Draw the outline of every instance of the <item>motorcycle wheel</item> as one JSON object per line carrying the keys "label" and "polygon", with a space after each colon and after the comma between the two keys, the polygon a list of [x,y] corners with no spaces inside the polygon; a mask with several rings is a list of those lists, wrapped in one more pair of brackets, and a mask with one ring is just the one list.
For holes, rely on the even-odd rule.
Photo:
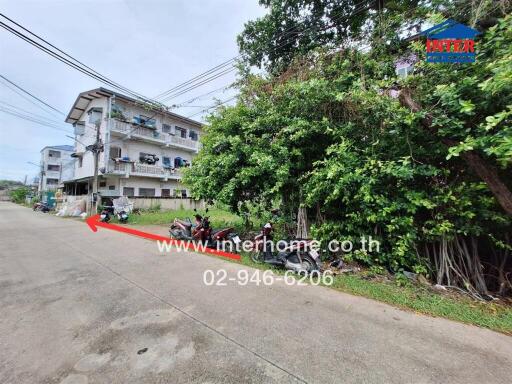
{"label": "motorcycle wheel", "polygon": [[253,262],[259,264],[264,262],[264,254],[262,251],[256,250],[258,251],[253,251],[250,253],[250,257]]}
{"label": "motorcycle wheel", "polygon": [[318,267],[315,261],[308,255],[304,255],[303,257],[302,255],[302,263],[301,265],[304,271],[308,274],[312,273],[313,271],[318,270]]}

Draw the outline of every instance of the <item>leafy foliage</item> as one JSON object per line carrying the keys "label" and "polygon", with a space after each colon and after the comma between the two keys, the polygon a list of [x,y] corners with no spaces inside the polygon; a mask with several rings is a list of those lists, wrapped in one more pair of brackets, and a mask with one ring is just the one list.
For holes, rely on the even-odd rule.
{"label": "leafy foliage", "polygon": [[[481,238],[485,249],[507,249],[511,220],[500,207],[485,183],[477,177],[460,157],[463,152],[476,151],[492,165],[500,167],[500,177],[511,187],[511,88],[512,18],[508,15],[487,31],[479,42],[477,63],[470,65],[449,64],[441,65],[423,63],[423,45],[414,41],[408,47],[418,58],[413,76],[402,79],[396,78],[394,66],[398,53],[385,49],[345,49],[335,52],[317,49],[295,60],[278,76],[246,76],[237,106],[221,109],[210,118],[202,149],[185,178],[196,196],[221,201],[239,212],[253,203],[267,208],[279,204],[290,216],[301,204],[308,206],[315,237],[322,239],[358,240],[362,235],[371,235],[381,241],[380,253],[358,252],[350,256],[369,265],[381,265],[397,272],[403,268],[424,273],[435,268],[424,249],[424,245],[464,238]],[[410,89],[423,109],[414,113],[391,96],[394,88]],[[432,118],[433,131],[427,131],[422,123],[428,110]],[[458,144],[447,148],[445,138]]]}

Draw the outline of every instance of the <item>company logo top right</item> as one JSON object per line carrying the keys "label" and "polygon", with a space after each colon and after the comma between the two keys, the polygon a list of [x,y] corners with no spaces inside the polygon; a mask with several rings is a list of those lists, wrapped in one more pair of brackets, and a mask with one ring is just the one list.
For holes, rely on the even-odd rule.
{"label": "company logo top right", "polygon": [[430,63],[470,63],[475,62],[475,36],[481,34],[476,30],[452,20],[447,20],[424,31],[420,34],[427,37],[426,44],[426,61]]}

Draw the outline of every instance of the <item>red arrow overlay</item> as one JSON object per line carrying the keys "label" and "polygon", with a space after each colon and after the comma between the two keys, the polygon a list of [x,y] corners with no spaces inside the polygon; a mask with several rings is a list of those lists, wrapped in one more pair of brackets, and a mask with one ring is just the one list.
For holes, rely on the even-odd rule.
{"label": "red arrow overlay", "polygon": [[[183,249],[184,248],[195,252],[199,252],[199,249],[195,249],[194,244],[190,242],[186,242],[182,240],[171,239],[167,237],[149,233],[119,225],[111,224],[100,221],[100,214],[86,218],[86,222],[93,232],[97,232],[97,227],[101,227],[112,230],[129,234],[147,239],[158,241],[166,242],[172,245],[178,246]],[[224,257],[240,261],[241,255],[210,248],[203,247],[200,251],[217,256]]]}

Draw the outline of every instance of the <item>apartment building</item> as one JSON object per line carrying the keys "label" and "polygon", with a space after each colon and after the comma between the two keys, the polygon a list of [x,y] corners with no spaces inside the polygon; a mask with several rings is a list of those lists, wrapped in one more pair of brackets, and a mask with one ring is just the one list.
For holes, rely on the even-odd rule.
{"label": "apartment building", "polygon": [[99,182],[98,191],[101,197],[135,196],[150,197],[186,197],[190,194],[180,181],[182,169],[191,165],[194,157],[198,151],[202,125],[198,122],[170,112],[157,112],[145,109],[140,102],[122,94],[103,88],[80,92],[65,121],[74,125],[76,142],[73,156],[76,160],[74,171],[74,179],[66,183],[66,193],[76,195],[85,194],[92,190],[94,171],[94,156],[89,146],[95,143],[98,126],[103,147],[99,160]]}
{"label": "apartment building", "polygon": [[38,191],[39,193],[51,191],[55,191],[57,188],[62,187],[65,181],[73,179],[74,171],[74,165],[75,159],[71,157],[74,151],[74,147],[69,145],[58,145],[56,146],[49,146],[45,147],[40,151],[41,155],[40,164],[41,169],[39,176]]}

